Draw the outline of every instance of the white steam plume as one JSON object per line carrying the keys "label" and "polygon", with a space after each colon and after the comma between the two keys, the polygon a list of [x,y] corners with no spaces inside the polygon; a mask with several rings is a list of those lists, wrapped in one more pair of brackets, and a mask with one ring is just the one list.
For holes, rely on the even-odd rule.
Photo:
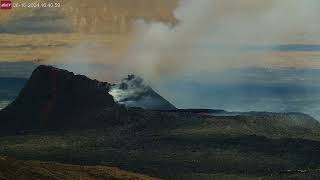
{"label": "white steam plume", "polygon": [[[204,70],[209,71],[216,69],[243,66],[271,66],[285,64],[285,66],[296,66],[297,62],[287,62],[268,50],[252,51],[248,51],[247,47],[256,46],[262,46],[292,43],[319,42],[318,36],[320,27],[318,20],[320,16],[320,1],[314,0],[241,0],[237,1],[225,0],[181,0],[180,5],[175,12],[176,17],[179,22],[176,26],[171,26],[161,23],[147,23],[143,21],[137,21],[137,38],[135,42],[129,50],[126,62],[130,67],[134,67],[136,71],[151,79],[166,75],[171,75],[180,71],[195,72]],[[318,62],[312,62],[318,64]]]}

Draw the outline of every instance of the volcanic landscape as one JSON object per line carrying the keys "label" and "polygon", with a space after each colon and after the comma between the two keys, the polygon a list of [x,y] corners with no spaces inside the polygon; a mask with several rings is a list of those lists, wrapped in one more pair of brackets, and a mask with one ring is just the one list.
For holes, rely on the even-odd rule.
{"label": "volcanic landscape", "polygon": [[[223,110],[201,109],[179,109],[166,100],[149,86],[145,84],[142,78],[130,75],[118,84],[113,84],[90,79],[84,76],[50,66],[41,65],[36,68],[15,100],[0,112],[1,128],[0,147],[0,155],[14,157],[21,161],[12,160],[22,166],[37,162],[24,162],[20,160],[51,161],[68,164],[110,166],[165,179],[232,179],[236,178],[254,179],[259,177],[264,179],[283,178],[319,178],[320,146],[320,123],[309,115],[301,113],[243,112],[228,112]],[[5,172],[12,171],[0,167],[1,177],[10,174]],[[73,171],[71,167],[68,171],[60,171],[57,164],[58,172],[64,174]],[[41,171],[35,167],[34,171]],[[54,168],[56,165],[47,165]],[[56,170],[50,170],[54,174]]]}

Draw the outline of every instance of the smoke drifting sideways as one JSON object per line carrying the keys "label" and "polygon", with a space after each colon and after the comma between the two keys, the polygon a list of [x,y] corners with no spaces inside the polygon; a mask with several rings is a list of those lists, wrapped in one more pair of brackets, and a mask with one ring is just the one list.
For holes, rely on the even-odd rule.
{"label": "smoke drifting sideways", "polygon": [[[269,49],[256,51],[246,47],[277,45],[283,43],[304,43],[311,39],[313,41],[320,40],[317,34],[320,27],[317,19],[320,17],[320,2],[315,0],[299,1],[301,0],[272,0],[268,1],[260,0],[246,0],[236,1],[214,0],[185,0],[180,2],[180,6],[175,10],[175,15],[179,23],[174,27],[161,23],[147,23],[143,21],[136,22],[137,30],[137,39],[130,49],[127,60],[128,64],[133,65],[141,72],[152,78],[156,78],[168,75],[173,75],[182,71],[192,72],[205,70],[210,71],[223,68],[257,66],[268,67],[278,65],[284,60],[279,57],[273,56]],[[295,66],[297,62],[283,62],[290,67]]]}
{"label": "smoke drifting sideways", "polygon": [[[242,74],[228,73],[234,69],[257,68],[320,68],[320,62],[303,56],[291,58],[297,54],[293,52],[278,53],[264,47],[278,46],[280,44],[311,44],[320,42],[319,32],[320,26],[318,19],[320,15],[320,2],[315,0],[302,1],[298,0],[246,0],[236,1],[214,0],[182,0],[174,13],[179,23],[174,26],[154,22],[148,23],[141,20],[136,22],[137,35],[136,40],[129,49],[126,61],[128,67],[135,68],[133,71],[141,74],[152,82],[154,87],[163,95],[174,102],[182,101],[183,103],[176,103],[182,107],[188,106],[210,108],[215,107],[220,108],[226,104],[232,104],[220,101],[215,102],[218,98],[206,98],[200,95],[201,90],[193,91],[191,86],[178,85],[179,80],[172,83],[172,79],[186,79],[193,83],[217,85],[222,84],[248,84],[252,83],[250,78],[241,80]],[[292,100],[291,96],[284,96],[276,95],[277,91],[273,91],[274,84],[270,84],[262,79],[258,84],[264,84],[265,90],[270,92],[264,97],[249,97],[247,92],[251,89],[241,88],[234,89],[240,97],[232,98],[255,99],[262,102],[259,107],[251,106],[244,107],[242,101],[238,103],[234,100],[231,110],[238,106],[243,107],[241,110],[258,110],[264,109],[274,111],[301,111],[306,112],[304,107],[299,108],[306,98],[310,99],[311,94],[301,92],[301,102],[296,102],[297,106],[293,109],[288,102]],[[271,73],[272,78],[278,83],[285,85],[295,84],[304,87],[306,83],[302,73],[301,80],[287,78]],[[276,98],[277,106],[266,101],[268,95]],[[175,84],[179,90],[174,92],[168,84]],[[309,109],[318,109],[318,103],[313,103]],[[213,77],[217,72],[222,71],[220,78]],[[181,89],[185,89],[185,96],[181,95]],[[212,94],[211,96],[221,96],[218,94]],[[206,99],[211,99],[211,102],[206,102]],[[290,95],[290,88],[286,88]]]}
{"label": "smoke drifting sideways", "polygon": [[[242,67],[295,67],[300,64],[299,59],[289,60],[265,47],[276,46],[280,44],[303,43],[311,43],[320,42],[319,32],[320,26],[318,19],[320,15],[320,2],[316,0],[308,0],[304,1],[298,0],[246,0],[236,1],[214,0],[181,0],[174,14],[178,22],[174,25],[156,22],[147,22],[138,19],[135,23],[135,32],[130,34],[128,44],[119,46],[124,49],[94,47],[85,42],[70,53],[69,58],[66,58],[65,62],[78,63],[92,63],[111,64],[117,66],[120,71],[138,74],[149,80],[158,80],[170,76],[176,76],[185,73],[191,74]],[[320,66],[320,61],[310,61],[313,67]],[[258,46],[263,48],[254,48]]]}
{"label": "smoke drifting sideways", "polygon": [[[319,32],[320,26],[318,22],[320,15],[320,2],[316,0],[245,0],[237,1],[215,0],[181,0],[178,7],[174,13],[178,22],[175,26],[157,22],[146,22],[138,19],[135,23],[135,32],[126,50],[119,56],[108,56],[113,53],[104,51],[97,53],[107,55],[103,63],[107,64],[111,62],[115,65],[114,72],[125,74],[132,73],[137,74],[147,79],[158,92],[169,100],[186,99],[191,99],[189,104],[195,105],[196,99],[201,99],[198,92],[193,92],[185,96],[175,93],[166,85],[173,79],[180,79],[207,84],[214,85],[217,81],[225,83],[250,83],[250,79],[241,79],[238,73],[227,73],[235,69],[256,68],[320,68],[320,61],[310,59],[291,58],[294,52],[277,53],[265,47],[277,46],[281,44],[312,44],[320,42]],[[286,83],[301,84],[302,87],[306,82],[286,79]],[[223,75],[219,78],[213,77],[216,72],[224,71]],[[283,77],[272,77],[278,83],[282,83]],[[288,99],[278,99],[285,104]],[[88,58],[83,61],[89,63],[93,62]],[[91,72],[99,72],[95,69],[90,69]],[[262,80],[260,83],[269,83]],[[244,92],[238,94],[248,94]]]}

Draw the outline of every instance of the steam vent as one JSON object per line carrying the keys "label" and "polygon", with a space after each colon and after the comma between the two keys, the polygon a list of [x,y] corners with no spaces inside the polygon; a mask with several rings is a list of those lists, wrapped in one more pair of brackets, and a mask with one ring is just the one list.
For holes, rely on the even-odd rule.
{"label": "steam vent", "polygon": [[123,79],[120,83],[112,86],[110,92],[110,93],[118,103],[123,104],[129,107],[140,107],[144,109],[159,110],[174,110],[177,108],[168,101],[157,93],[149,86],[144,83],[143,79],[134,75],[128,75],[128,77]]}

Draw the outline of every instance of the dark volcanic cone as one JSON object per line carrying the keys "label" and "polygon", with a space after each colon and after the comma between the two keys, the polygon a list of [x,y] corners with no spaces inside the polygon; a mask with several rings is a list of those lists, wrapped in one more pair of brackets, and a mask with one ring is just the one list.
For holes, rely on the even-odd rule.
{"label": "dark volcanic cone", "polygon": [[15,101],[12,103],[0,113],[0,120],[3,128],[10,127],[9,129],[13,128],[17,131],[43,128],[48,129],[56,129],[72,127],[89,127],[97,124],[94,117],[102,110],[107,107],[112,107],[116,105],[112,97],[108,92],[110,87],[109,83],[106,83],[93,80],[81,75],[75,75],[71,72],[64,70],[62,70],[49,66],[42,65],[34,70],[31,77],[26,84]]}

